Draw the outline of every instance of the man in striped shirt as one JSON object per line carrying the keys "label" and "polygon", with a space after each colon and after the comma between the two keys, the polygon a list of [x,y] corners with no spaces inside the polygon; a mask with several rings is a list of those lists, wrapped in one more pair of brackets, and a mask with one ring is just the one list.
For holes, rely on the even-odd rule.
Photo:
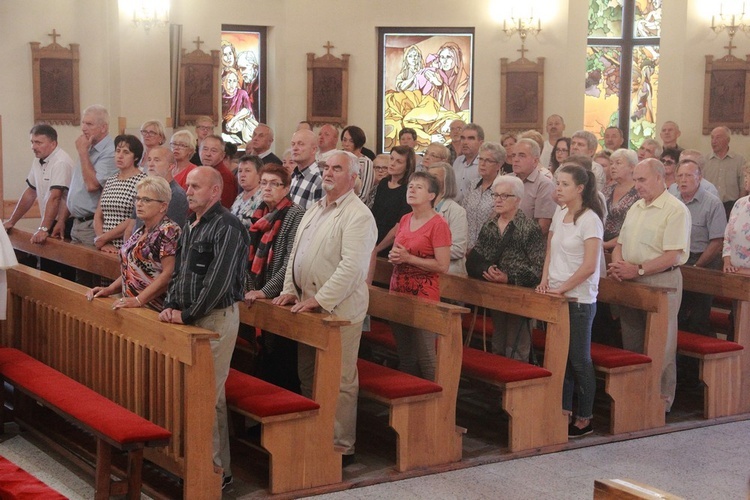
{"label": "man in striped shirt", "polygon": [[180,324],[191,324],[219,333],[219,338],[211,340],[216,382],[216,407],[217,417],[214,423],[214,463],[224,469],[223,487],[232,482],[231,476],[226,402],[224,388],[239,327],[239,311],[237,302],[243,299],[245,272],[249,247],[249,233],[234,216],[221,205],[222,179],[218,171],[211,167],[197,167],[188,174],[186,191],[189,208],[193,212],[183,229],[178,245],[174,270],[165,301],[165,309],[158,315],[161,321]]}

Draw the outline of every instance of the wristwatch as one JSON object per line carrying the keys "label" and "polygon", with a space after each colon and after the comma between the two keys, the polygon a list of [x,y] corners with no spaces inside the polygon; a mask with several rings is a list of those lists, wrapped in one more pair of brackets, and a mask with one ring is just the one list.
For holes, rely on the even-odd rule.
{"label": "wristwatch", "polygon": [[645,275],[645,271],[642,266],[642,265],[639,264],[638,267],[638,274],[639,276],[643,276]]}
{"label": "wristwatch", "polygon": [[47,227],[43,226],[39,226],[37,230],[37,232],[41,231],[46,233],[50,230]]}

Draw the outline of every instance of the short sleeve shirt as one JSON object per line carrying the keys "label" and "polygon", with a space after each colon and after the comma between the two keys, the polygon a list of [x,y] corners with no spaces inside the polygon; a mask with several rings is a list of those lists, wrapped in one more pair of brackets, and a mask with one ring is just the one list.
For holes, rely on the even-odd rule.
{"label": "short sleeve shirt", "polygon": [[[409,213],[403,216],[400,221],[394,244],[402,245],[413,255],[428,259],[435,257],[434,248],[450,247],[452,242],[449,226],[443,217],[437,214],[415,231],[410,230],[410,224],[413,214]],[[440,301],[439,280],[439,274],[427,271],[408,264],[398,264],[394,268],[390,284],[390,290],[411,294],[417,297]]]}
{"label": "short sleeve shirt", "polygon": [[73,169],[73,162],[69,155],[58,146],[44,161],[43,165],[39,159],[34,159],[30,172],[26,180],[28,186],[35,190],[37,195],[37,199],[42,217],[44,217],[47,202],[49,198],[51,189],[59,189],[64,192],[68,190],[71,181]]}

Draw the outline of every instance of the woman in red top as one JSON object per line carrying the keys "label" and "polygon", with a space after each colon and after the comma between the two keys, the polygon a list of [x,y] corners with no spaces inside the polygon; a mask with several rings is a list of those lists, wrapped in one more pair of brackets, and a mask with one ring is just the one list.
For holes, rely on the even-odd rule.
{"label": "woman in red top", "polygon": [[[424,172],[417,172],[410,176],[407,191],[407,203],[412,207],[412,212],[405,215],[400,220],[394,244],[389,253],[389,260],[394,266],[389,289],[393,291],[408,293],[421,298],[439,301],[439,274],[448,271],[450,260],[451,234],[448,224],[434,209],[434,203],[439,191],[439,185],[436,177]],[[430,332],[400,325],[392,324],[402,371],[434,381],[436,359],[435,342],[435,334]]]}

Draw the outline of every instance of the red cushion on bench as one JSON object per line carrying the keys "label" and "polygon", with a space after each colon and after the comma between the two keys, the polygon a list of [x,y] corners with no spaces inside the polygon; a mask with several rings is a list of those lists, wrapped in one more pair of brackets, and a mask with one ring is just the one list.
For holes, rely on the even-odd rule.
{"label": "red cushion on bench", "polygon": [[709,320],[712,327],[719,330],[724,331],[728,331],[733,329],[733,325],[729,320],[729,312],[723,311],[711,310]]}
{"label": "red cushion on bench", "polygon": [[480,350],[466,347],[463,350],[463,358],[462,369],[466,374],[490,380],[506,383],[546,377],[551,377],[551,372],[543,368],[534,365]]}
{"label": "red cushion on bench", "polygon": [[[484,333],[489,336],[492,336],[493,332],[493,326],[492,319],[488,311],[485,317],[485,314],[481,312],[477,314],[474,326],[474,333],[483,334],[483,322],[484,324]],[[469,328],[473,317],[474,317],[472,313],[462,315],[462,328],[467,332]]]}
{"label": "red cushion on bench", "polygon": [[151,422],[68,377],[60,372],[44,364],[19,350],[11,348],[0,348],[0,374],[15,385],[25,389],[104,436],[121,445],[131,443],[169,440],[171,432]]}
{"label": "red cushion on bench", "polygon": [[386,398],[393,399],[442,392],[442,387],[433,382],[358,358],[357,364],[360,389]]}
{"label": "red cushion on bench", "polygon": [[370,324],[371,332],[363,332],[363,338],[368,341],[393,351],[396,351],[396,343],[389,323],[382,320],[372,318]]}
{"label": "red cushion on bench", "polygon": [[318,403],[305,397],[252,376],[231,368],[225,386],[226,400],[229,405],[260,417],[266,417],[315,410],[321,408]]}
{"label": "red cushion on bench", "polygon": [[[651,363],[651,357],[638,353],[598,343],[591,343],[591,354],[592,360],[595,366],[609,369],[634,365]],[[534,347],[540,350],[544,350],[546,341],[545,332],[535,329],[532,332],[532,343]]]}
{"label": "red cushion on bench", "polygon": [[678,331],[678,335],[677,346],[679,350],[701,354],[712,354],[744,350],[743,346],[737,343],[729,341],[692,333],[683,331]]}
{"label": "red cushion on bench", "polygon": [[14,500],[31,499],[35,498],[49,500],[63,500],[67,498],[10,461],[0,456],[0,498],[4,500]]}

